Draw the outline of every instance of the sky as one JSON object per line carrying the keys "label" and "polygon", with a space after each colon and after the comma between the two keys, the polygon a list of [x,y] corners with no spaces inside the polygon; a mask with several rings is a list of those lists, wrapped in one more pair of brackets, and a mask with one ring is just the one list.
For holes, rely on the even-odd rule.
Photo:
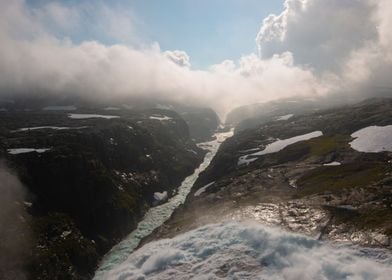
{"label": "sky", "polygon": [[40,94],[64,96],[73,95],[96,99],[110,99],[130,96],[162,99],[212,107],[222,116],[235,107],[248,104],[295,96],[315,97],[328,95],[343,100],[348,96],[356,98],[374,96],[380,89],[392,93],[392,31],[392,0],[286,0],[282,1],[224,0],[170,0],[160,1],[136,0],[96,1],[0,0],[0,98]]}
{"label": "sky", "polygon": [[[162,50],[170,50],[179,49],[185,51],[191,58],[192,67],[196,69],[205,69],[226,59],[236,60],[246,54],[256,51],[255,35],[258,31],[262,20],[271,13],[280,13],[283,9],[283,0],[175,0],[162,1],[156,0],[118,0],[108,1],[84,0],[80,1],[68,0],[64,0],[56,2],[69,8],[76,7],[84,7],[83,24],[86,28],[62,32],[61,28],[55,31],[64,36],[69,36],[74,42],[81,42],[85,40],[96,40],[108,44],[124,43],[135,46],[141,43],[148,44],[158,42]],[[93,16],[96,4],[100,2],[99,7],[105,6],[121,16],[116,26],[125,32],[115,32],[111,36],[88,27],[95,20]],[[52,1],[28,0],[28,5],[33,9],[40,9]],[[136,43],[132,38],[136,35],[140,41]]]}
{"label": "sky", "polygon": [[211,65],[219,63],[226,59],[237,60],[243,55],[256,51],[255,36],[263,19],[271,13],[277,13],[283,10],[283,1],[259,0],[201,0],[197,1],[187,0],[165,1],[130,1],[135,13],[139,15],[145,26],[147,40],[159,42],[163,50],[180,49],[186,51],[191,58],[192,65],[196,68],[205,68]]}

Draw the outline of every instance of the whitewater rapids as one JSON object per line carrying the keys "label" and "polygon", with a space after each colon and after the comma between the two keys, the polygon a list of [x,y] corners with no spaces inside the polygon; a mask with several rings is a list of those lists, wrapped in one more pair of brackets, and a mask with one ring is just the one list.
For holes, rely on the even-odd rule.
{"label": "whitewater rapids", "polygon": [[356,249],[324,243],[308,237],[253,223],[228,222],[219,224],[208,225],[177,236],[172,239],[165,239],[149,243],[133,253],[120,265],[107,272],[104,279],[133,279],[142,280],[146,279],[167,280],[196,279],[200,280],[215,279],[286,279],[290,280],[359,279],[391,279],[392,271],[392,264],[390,256],[387,252],[380,249]]}

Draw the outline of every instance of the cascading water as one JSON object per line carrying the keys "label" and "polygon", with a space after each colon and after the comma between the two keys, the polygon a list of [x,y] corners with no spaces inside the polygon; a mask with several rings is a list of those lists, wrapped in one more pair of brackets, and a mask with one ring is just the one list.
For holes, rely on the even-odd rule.
{"label": "cascading water", "polygon": [[176,279],[194,279],[201,280],[230,279],[234,280],[257,279],[318,280],[328,280],[371,279],[384,280],[391,279],[392,267],[390,252],[382,249],[365,249],[350,247],[346,244],[336,244],[324,243],[306,236],[287,232],[278,228],[274,228],[252,222],[227,222],[218,224],[207,225],[172,238],[155,241],[147,244],[130,255],[127,260],[107,273],[105,279],[169,280]]}
{"label": "cascading water", "polygon": [[226,139],[233,135],[233,131],[221,133],[215,134],[216,140],[209,142],[199,144],[200,147],[208,150],[203,162],[195,171],[194,173],[186,178],[178,189],[178,193],[166,203],[152,208],[147,212],[143,219],[138,225],[137,229],[132,232],[122,241],[111,249],[111,250],[103,259],[95,275],[94,279],[108,279],[107,272],[124,262],[128,257],[137,247],[142,239],[152,233],[154,229],[155,229],[161,225],[168,219],[169,219],[173,212],[179,205],[183,204],[193,185],[201,172],[206,169],[215,155],[221,143]]}

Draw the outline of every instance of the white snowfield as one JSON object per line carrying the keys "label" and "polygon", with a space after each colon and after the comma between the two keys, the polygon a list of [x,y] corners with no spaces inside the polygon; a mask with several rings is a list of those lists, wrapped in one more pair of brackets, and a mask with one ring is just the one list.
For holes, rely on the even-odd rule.
{"label": "white snowfield", "polygon": [[149,243],[133,253],[120,265],[108,272],[103,279],[139,279],[162,280],[185,279],[269,279],[273,280],[284,279],[288,280],[365,279],[373,279],[384,280],[391,279],[392,271],[390,253],[379,249],[357,250],[321,242],[311,238],[258,224],[233,222],[208,225],[177,236],[172,239],[165,239]]}
{"label": "white snowfield", "polygon": [[367,127],[355,132],[351,136],[356,139],[350,142],[350,146],[355,150],[362,152],[374,153],[386,151],[392,151],[392,124],[387,126],[371,126]]}
{"label": "white snowfield", "polygon": [[19,154],[28,153],[32,152],[43,153],[50,150],[50,148],[38,148],[40,149],[32,148],[14,148],[12,149],[7,149],[7,152],[10,154],[14,154],[12,155]]}
{"label": "white snowfield", "polygon": [[282,140],[278,139],[274,142],[270,144],[267,145],[264,150],[246,155],[239,157],[237,165],[238,163],[239,167],[241,165],[248,164],[256,160],[257,160],[257,156],[265,155],[266,154],[275,153],[281,150],[290,145],[301,141],[310,140],[310,139],[322,136],[324,134],[320,131],[315,131],[310,133],[302,135],[297,136],[290,138]]}
{"label": "white snowfield", "polygon": [[22,128],[12,131],[13,132],[19,132],[35,130],[49,129],[56,130],[63,130],[78,129],[82,129],[87,128],[87,126],[79,127],[65,127],[47,126],[40,126],[38,127],[32,127]]}
{"label": "white snowfield", "polygon": [[197,196],[195,197],[199,196],[206,191],[208,187],[209,187],[215,183],[215,181],[214,181],[210,183],[197,190],[194,194],[194,196]]}
{"label": "white snowfield", "polygon": [[284,115],[277,118],[278,121],[288,120],[294,116],[294,114],[286,114],[288,115]]}
{"label": "white snowfield", "polygon": [[335,161],[333,162],[328,163],[322,165],[326,166],[339,166],[342,164],[340,162]]}
{"label": "white snowfield", "polygon": [[111,119],[116,118],[120,118],[120,116],[108,115],[90,114],[69,114],[68,117],[72,119],[81,119],[98,118]]}
{"label": "white snowfield", "polygon": [[172,120],[173,118],[167,116],[161,115],[163,116],[150,116],[149,119],[163,121]]}

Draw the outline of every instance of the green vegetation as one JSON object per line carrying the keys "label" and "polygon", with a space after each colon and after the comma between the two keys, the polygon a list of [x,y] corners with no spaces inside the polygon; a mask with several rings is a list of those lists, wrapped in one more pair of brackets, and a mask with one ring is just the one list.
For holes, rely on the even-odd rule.
{"label": "green vegetation", "polygon": [[357,229],[355,230],[377,230],[381,229],[386,234],[390,236],[392,235],[392,211],[390,208],[378,209],[371,209],[367,208],[359,211],[355,210],[349,210],[340,208],[332,207],[327,207],[333,216],[337,224],[344,224],[351,225]]}
{"label": "green vegetation", "polygon": [[328,191],[334,192],[342,190],[343,188],[364,187],[383,178],[388,168],[383,164],[379,162],[364,162],[359,161],[357,162],[353,162],[339,166],[323,166],[310,171],[300,178],[297,182],[299,187],[298,192],[298,197],[315,194]]}
{"label": "green vegetation", "polygon": [[334,136],[324,136],[316,138],[306,141],[306,144],[310,146],[310,149],[311,155],[318,156],[324,156],[328,154],[336,151],[350,148],[348,144],[351,138],[351,137],[343,135],[336,135]]}

